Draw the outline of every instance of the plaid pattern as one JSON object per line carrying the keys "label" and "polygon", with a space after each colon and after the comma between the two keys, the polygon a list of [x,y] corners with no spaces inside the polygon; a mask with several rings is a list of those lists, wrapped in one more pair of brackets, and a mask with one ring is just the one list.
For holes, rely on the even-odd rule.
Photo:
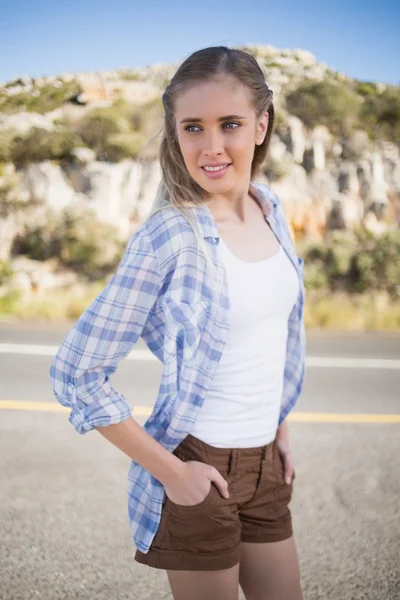
{"label": "plaid pattern", "polygon": [[[162,376],[153,412],[144,425],[144,429],[171,453],[190,432],[218,365],[229,330],[230,308],[225,270],[218,251],[219,235],[217,225],[208,207],[206,204],[192,208],[210,256],[220,277],[216,277],[206,260],[189,223],[173,208],[166,209],[148,219],[132,235],[116,272],[107,285],[78,319],[63,341],[49,370],[55,397],[64,406],[71,408],[69,420],[79,434],[84,434],[96,427],[118,423],[131,416],[131,407],[128,401],[112,387],[109,378],[140,337],[155,356],[163,363]],[[268,222],[296,269],[300,283],[300,291],[288,321],[288,340],[280,418],[280,424],[292,409],[302,389],[305,369],[305,350],[303,262],[297,255],[280,201],[272,190],[263,184],[252,182],[251,186]],[[138,549],[147,552],[158,529],[165,492],[162,484],[135,461],[131,461],[128,476],[128,512],[132,536]]]}

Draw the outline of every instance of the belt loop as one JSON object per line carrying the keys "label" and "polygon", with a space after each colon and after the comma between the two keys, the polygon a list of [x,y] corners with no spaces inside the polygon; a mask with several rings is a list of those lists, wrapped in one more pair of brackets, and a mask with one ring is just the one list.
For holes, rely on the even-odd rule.
{"label": "belt loop", "polygon": [[228,469],[227,473],[229,476],[231,472],[232,462],[232,458],[233,450],[231,450],[229,456],[228,465]]}
{"label": "belt loop", "polygon": [[228,474],[229,476],[236,467],[236,449],[231,449],[229,457],[228,472]]}
{"label": "belt loop", "polygon": [[265,461],[268,451],[268,445],[267,445],[263,447],[262,454],[262,460]]}

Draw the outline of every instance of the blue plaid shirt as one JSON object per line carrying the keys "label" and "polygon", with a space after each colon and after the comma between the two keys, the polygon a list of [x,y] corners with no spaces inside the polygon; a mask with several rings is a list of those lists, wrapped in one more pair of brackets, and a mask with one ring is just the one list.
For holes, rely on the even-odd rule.
{"label": "blue plaid shirt", "polygon": [[[191,208],[195,215],[211,258],[220,277],[216,279],[200,248],[190,224],[173,208],[168,208],[149,218],[131,236],[117,270],[104,289],[79,318],[66,336],[58,350],[50,369],[53,390],[56,398],[62,405],[71,408],[69,420],[79,434],[84,434],[97,426],[116,424],[130,417],[132,412],[129,402],[111,386],[110,377],[140,337],[163,365],[161,381],[152,413],[143,428],[171,453],[190,432],[215,374],[229,331],[230,308],[225,270],[217,248],[219,237],[217,225],[207,204]],[[298,273],[300,285],[297,299],[288,320],[288,335],[284,380],[279,425],[295,405],[302,388],[305,369],[305,350],[303,261],[297,255],[280,201],[272,190],[263,184],[251,182],[252,189],[270,226]],[[138,549],[147,552],[158,529],[165,492],[163,484],[136,462],[132,460],[128,475],[128,515],[133,539]]]}

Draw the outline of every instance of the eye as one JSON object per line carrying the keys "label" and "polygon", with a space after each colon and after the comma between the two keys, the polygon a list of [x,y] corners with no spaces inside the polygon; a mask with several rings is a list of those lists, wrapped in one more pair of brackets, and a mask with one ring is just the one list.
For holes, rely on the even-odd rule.
{"label": "eye", "polygon": [[[225,122],[224,124],[223,122],[223,127],[227,129],[235,129],[241,126],[241,124],[237,122]],[[184,127],[184,131],[195,132],[194,129],[199,129],[199,127],[195,125],[188,125]],[[225,127],[225,125],[229,125],[234,127]]]}
{"label": "eye", "polygon": [[228,129],[236,129],[236,128],[241,126],[241,124],[236,122],[227,122],[223,124],[226,125],[234,125],[238,127],[228,127]]}
{"label": "eye", "polygon": [[198,126],[193,125],[189,125],[184,128],[185,131],[189,131],[191,127],[192,128],[196,128]]}

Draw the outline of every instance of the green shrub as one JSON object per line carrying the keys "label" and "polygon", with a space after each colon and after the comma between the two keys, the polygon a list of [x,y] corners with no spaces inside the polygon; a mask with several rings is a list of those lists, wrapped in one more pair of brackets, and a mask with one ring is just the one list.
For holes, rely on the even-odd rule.
{"label": "green shrub", "polygon": [[263,166],[263,172],[267,178],[271,181],[276,181],[282,178],[288,174],[291,166],[287,160],[283,159],[279,161],[274,159],[268,154]]}
{"label": "green shrub", "polygon": [[120,77],[122,80],[129,81],[140,81],[142,80],[142,76],[140,74],[136,73],[132,72],[134,73],[125,73],[120,75]]}
{"label": "green shrub", "polygon": [[69,159],[71,156],[71,151],[77,146],[82,145],[82,141],[77,135],[70,131],[64,130],[60,130],[48,131],[41,128],[33,127],[26,135],[17,135],[12,141],[10,147],[10,157],[13,162],[18,165],[23,165],[32,162],[38,162],[46,160],[56,160]]}
{"label": "green shrub", "polygon": [[327,288],[328,284],[328,280],[326,272],[323,267],[323,262],[319,263],[317,261],[313,262],[309,262],[305,265],[304,274],[304,283],[307,290],[322,290]]}
{"label": "green shrub", "polygon": [[9,282],[12,278],[14,274],[14,273],[9,262],[10,261],[5,261],[0,259],[0,286],[2,286]]}
{"label": "green shrub", "polygon": [[143,133],[148,136],[154,135],[155,131],[159,130],[163,123],[164,114],[162,101],[160,97],[157,96],[138,106],[133,107],[131,119],[132,128],[136,131]]}
{"label": "green shrub", "polygon": [[361,101],[359,96],[355,92],[345,85],[322,80],[321,82],[304,82],[295,90],[287,95],[286,100],[286,106],[289,112],[296,116],[305,123],[306,126],[312,128],[318,125],[324,125],[334,134],[339,136],[348,134],[356,122],[361,108]]}
{"label": "green shrub", "polygon": [[10,114],[22,111],[35,112],[42,114],[53,110],[57,108],[72,97],[80,93],[81,90],[78,82],[74,81],[68,82],[62,82],[59,79],[59,88],[52,83],[48,83],[41,87],[34,85],[34,89],[28,92],[24,92],[7,96],[5,92],[0,93],[0,102],[1,112]]}
{"label": "green shrub", "polygon": [[115,117],[124,119],[131,125],[130,121],[132,116],[135,112],[135,106],[129,102],[122,96],[117,99],[113,101],[112,105],[106,109],[102,109],[111,114],[115,116]]}
{"label": "green shrub", "polygon": [[21,309],[21,299],[23,295],[22,290],[15,289],[11,289],[5,294],[0,297],[0,315],[5,316],[14,316],[16,312]]}
{"label": "green shrub", "polygon": [[88,146],[97,152],[103,151],[107,138],[113,134],[126,133],[130,130],[129,125],[125,118],[120,116],[115,110],[99,108],[91,111],[84,117],[78,126],[77,131]]}
{"label": "green shrub", "polygon": [[27,202],[19,195],[19,175],[15,172],[8,173],[5,169],[0,169],[2,172],[0,178],[0,219],[5,219],[8,217],[26,209]]}
{"label": "green shrub", "polygon": [[59,256],[61,247],[58,233],[50,221],[45,227],[41,225],[37,226],[34,225],[23,234],[20,234],[14,239],[12,251],[13,255],[25,255],[32,260],[43,261],[47,260],[55,256]]}
{"label": "green shrub", "polygon": [[359,235],[361,244],[361,250],[353,257],[352,272],[352,276],[355,282],[355,287],[358,292],[363,292],[375,290],[381,290],[386,291],[392,296],[396,296],[400,297],[400,230],[387,231],[376,239],[370,232],[360,231]]}
{"label": "green shrub", "polygon": [[348,273],[351,268],[352,258],[357,252],[359,248],[359,241],[356,235],[349,231],[333,231],[330,235],[330,242],[326,249],[325,260],[325,264],[328,276],[333,280],[340,281],[347,276]]}
{"label": "green shrub", "polygon": [[381,92],[372,89],[366,93],[365,89],[363,90],[364,100],[359,119],[360,126],[364,128],[369,134],[372,139],[383,138],[391,141],[395,143],[400,143],[400,86],[388,86]]}
{"label": "green shrub", "polygon": [[98,155],[98,159],[103,160],[108,160],[113,162],[117,162],[126,158],[137,159],[146,139],[141,133],[133,132],[128,134],[118,134],[110,135],[104,142],[102,151]]}
{"label": "green shrub", "polygon": [[45,225],[32,226],[25,234],[17,237],[14,242],[13,249],[13,254],[17,255],[21,254],[35,260],[44,261],[54,257],[59,259],[62,265],[76,271],[91,280],[95,280],[105,276],[117,266],[123,252],[124,244],[119,238],[116,228],[112,225],[97,221],[94,212],[90,210],[75,212],[72,208],[65,211],[61,219],[51,211],[48,212]]}
{"label": "green shrub", "polygon": [[9,129],[0,130],[0,162],[9,162],[11,159],[11,151],[10,153],[12,141],[16,134],[15,130]]}
{"label": "green shrub", "polygon": [[386,232],[377,237],[363,227],[359,227],[354,232],[342,231],[330,232],[322,243],[308,245],[304,250],[305,272],[305,285],[308,290],[317,290],[342,291],[350,293],[379,292],[385,292],[394,297],[400,297],[400,230],[394,230]]}
{"label": "green shrub", "polygon": [[93,211],[87,211],[83,214],[75,215],[68,210],[65,214],[62,230],[62,234],[59,238],[61,250],[60,255],[61,260],[64,265],[80,272],[92,281],[103,277],[116,267],[122,255],[125,245],[119,238],[116,227],[107,223],[96,221]]}
{"label": "green shrub", "polygon": [[274,120],[274,131],[279,135],[281,129],[285,127],[287,122],[287,114],[280,110],[275,109]]}
{"label": "green shrub", "polygon": [[366,97],[367,96],[374,96],[378,93],[377,90],[377,86],[375,83],[371,82],[366,82],[358,81],[356,80],[354,84],[354,88],[356,92],[362,96]]}

